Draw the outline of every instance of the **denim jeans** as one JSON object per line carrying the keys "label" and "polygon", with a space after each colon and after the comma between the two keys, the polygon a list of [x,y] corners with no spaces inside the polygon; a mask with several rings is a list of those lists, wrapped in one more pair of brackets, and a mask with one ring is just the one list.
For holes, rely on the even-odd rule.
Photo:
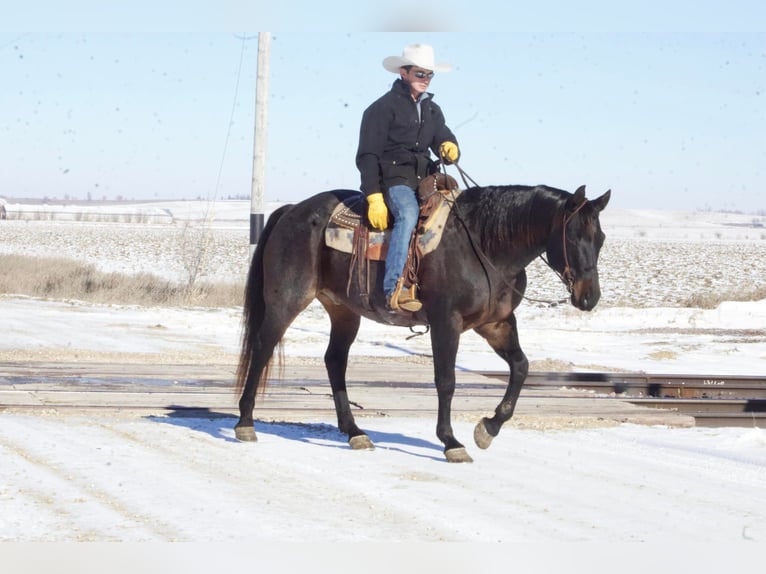
{"label": "denim jeans", "polygon": [[383,284],[384,294],[389,297],[395,288],[399,278],[402,274],[406,263],[408,248],[412,232],[416,226],[419,214],[419,207],[415,191],[410,187],[403,185],[396,185],[389,188],[385,195],[386,203],[393,217],[394,222],[390,238],[385,264],[385,272]]}

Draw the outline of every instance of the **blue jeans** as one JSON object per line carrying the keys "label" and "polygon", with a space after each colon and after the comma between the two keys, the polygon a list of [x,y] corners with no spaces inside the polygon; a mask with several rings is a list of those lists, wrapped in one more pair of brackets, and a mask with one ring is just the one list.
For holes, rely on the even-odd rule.
{"label": "blue jeans", "polygon": [[383,289],[387,299],[394,290],[398,281],[404,270],[407,258],[408,248],[412,233],[418,221],[419,209],[415,191],[410,187],[403,185],[396,185],[389,188],[385,195],[386,203],[393,217],[394,221],[386,256]]}

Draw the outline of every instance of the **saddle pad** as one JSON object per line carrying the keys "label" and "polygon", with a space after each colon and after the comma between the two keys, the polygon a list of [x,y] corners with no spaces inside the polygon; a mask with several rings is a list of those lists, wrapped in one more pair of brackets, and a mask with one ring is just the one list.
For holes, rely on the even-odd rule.
{"label": "saddle pad", "polygon": [[[366,205],[361,195],[348,199],[337,206],[331,216],[325,231],[325,242],[328,247],[347,253],[352,253],[354,237],[354,228],[360,221],[359,210]],[[451,195],[450,199],[446,200],[443,195],[439,205],[428,219],[417,228],[418,242],[422,255],[428,254],[436,249],[440,243],[444,228],[454,200],[460,194],[460,190],[455,190]],[[384,261],[390,236],[390,228],[383,231],[370,229],[369,236],[368,259]]]}

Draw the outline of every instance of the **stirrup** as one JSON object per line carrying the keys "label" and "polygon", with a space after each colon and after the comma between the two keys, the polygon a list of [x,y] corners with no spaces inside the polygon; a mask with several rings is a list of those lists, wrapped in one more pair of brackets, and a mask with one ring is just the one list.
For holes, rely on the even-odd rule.
{"label": "stirrup", "polygon": [[395,311],[414,312],[418,311],[422,308],[422,304],[417,298],[415,285],[410,285],[405,292],[403,287],[404,279],[403,277],[398,280],[397,284],[388,301],[388,307]]}

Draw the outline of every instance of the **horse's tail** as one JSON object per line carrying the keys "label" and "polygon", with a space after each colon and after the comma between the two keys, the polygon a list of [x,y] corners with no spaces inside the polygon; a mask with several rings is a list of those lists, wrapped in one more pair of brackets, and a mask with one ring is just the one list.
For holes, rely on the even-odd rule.
{"label": "horse's tail", "polygon": [[[242,344],[236,378],[236,394],[241,394],[245,386],[251,365],[253,351],[259,337],[258,333],[263,321],[265,309],[264,290],[264,272],[263,259],[265,247],[274,228],[283,215],[291,208],[291,203],[280,207],[271,214],[262,232],[252,258],[244,295]],[[267,379],[271,360],[269,360],[269,365],[265,368],[256,384]]]}

